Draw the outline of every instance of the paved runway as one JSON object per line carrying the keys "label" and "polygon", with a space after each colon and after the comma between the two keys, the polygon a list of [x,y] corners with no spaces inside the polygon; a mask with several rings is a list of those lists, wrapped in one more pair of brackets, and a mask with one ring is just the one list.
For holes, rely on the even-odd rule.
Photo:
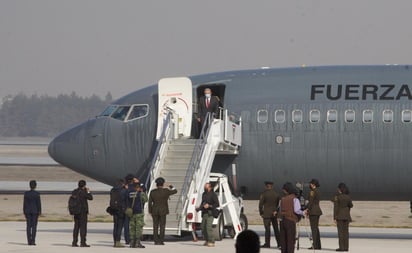
{"label": "paved runway", "polygon": [[[147,249],[116,249],[112,248],[112,241],[111,228],[112,224],[108,223],[88,223],[88,242],[93,247],[73,249],[70,245],[72,238],[72,223],[64,222],[43,222],[38,225],[37,246],[27,246],[25,236],[25,222],[0,222],[0,252],[40,252],[44,253],[51,252],[57,252],[61,253],[68,252],[124,252],[128,251],[157,252],[162,252],[166,251],[184,253],[192,253],[211,252],[210,248],[202,246],[203,242],[192,242],[191,237],[179,238],[169,237],[166,242],[166,246],[154,246],[152,241],[143,242]],[[364,228],[351,228],[350,252],[357,252],[361,253],[370,252],[376,253],[385,252],[402,253],[411,252],[412,246],[412,229],[386,229]],[[321,227],[322,244],[323,248],[322,252],[333,252],[337,247],[336,228],[332,227]],[[227,238],[222,241],[217,242],[213,252],[235,252],[234,243],[233,239]],[[307,250],[310,245],[305,226],[301,228],[300,250],[295,252],[313,252],[313,250]],[[252,226],[249,228],[256,231],[261,237],[261,241],[263,241],[263,230],[261,226]],[[261,252],[281,252],[273,248],[271,249],[262,249]]]}

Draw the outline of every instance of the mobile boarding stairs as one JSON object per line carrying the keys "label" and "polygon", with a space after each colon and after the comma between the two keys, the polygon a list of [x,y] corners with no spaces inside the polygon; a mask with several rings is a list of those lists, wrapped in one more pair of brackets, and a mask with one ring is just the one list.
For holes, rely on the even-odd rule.
{"label": "mobile boarding stairs", "polygon": [[[149,195],[151,190],[156,188],[155,179],[159,177],[164,177],[167,183],[172,184],[179,192],[171,196],[169,200],[169,209],[170,213],[167,218],[165,235],[181,235],[182,231],[192,232],[195,238],[196,225],[202,222],[201,212],[196,212],[195,208],[201,205],[201,197],[204,190],[204,184],[209,181],[212,166],[216,155],[223,154],[237,155],[241,144],[241,120],[224,109],[220,109],[219,117],[215,118],[208,114],[202,128],[199,139],[192,139],[180,136],[178,130],[179,116],[176,112],[170,109],[165,117],[161,134],[146,184]],[[214,222],[218,229],[228,228],[235,238],[242,230],[242,225],[239,220],[243,211],[243,203],[233,196],[228,184],[226,175],[221,174],[219,184],[222,189],[217,192],[222,213]],[[153,234],[152,216],[148,213],[148,204],[145,204],[145,224],[143,233],[148,236]],[[217,231],[218,236],[222,236],[222,231]],[[214,177],[220,174],[212,173]]]}

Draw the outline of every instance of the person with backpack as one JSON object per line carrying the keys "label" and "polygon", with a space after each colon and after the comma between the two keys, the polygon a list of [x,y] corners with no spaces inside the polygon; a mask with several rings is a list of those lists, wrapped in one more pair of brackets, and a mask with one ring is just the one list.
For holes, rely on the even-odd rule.
{"label": "person with backpack", "polygon": [[141,187],[139,183],[134,183],[133,186],[134,191],[129,191],[129,195],[127,201],[127,205],[126,214],[130,219],[130,248],[145,248],[145,246],[141,244],[141,238],[143,233],[144,219],[144,205],[148,200],[147,196]]}
{"label": "person with backpack", "polygon": [[119,248],[125,247],[121,242],[121,235],[123,228],[125,217],[125,202],[124,197],[126,190],[124,186],[124,180],[119,179],[116,186],[111,189],[110,193],[110,197],[109,212],[113,217],[113,231],[114,247]]}
{"label": "person with backpack", "polygon": [[86,181],[81,179],[78,183],[78,188],[73,191],[71,196],[69,200],[69,211],[71,215],[73,215],[74,220],[73,239],[72,243],[72,247],[78,247],[78,236],[80,231],[80,247],[90,247],[90,245],[86,244],[87,226],[88,215],[89,211],[88,204],[88,200],[93,200],[93,197],[88,187],[86,187]]}

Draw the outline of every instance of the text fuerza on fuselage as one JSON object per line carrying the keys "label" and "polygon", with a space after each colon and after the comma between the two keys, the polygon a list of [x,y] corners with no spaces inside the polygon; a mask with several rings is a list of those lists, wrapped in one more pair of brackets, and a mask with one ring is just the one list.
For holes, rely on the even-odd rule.
{"label": "text fuerza on fuselage", "polygon": [[394,84],[352,84],[313,84],[311,87],[311,94],[310,96],[311,100],[323,99],[332,100],[412,100],[412,95],[410,86],[407,84],[396,85]]}

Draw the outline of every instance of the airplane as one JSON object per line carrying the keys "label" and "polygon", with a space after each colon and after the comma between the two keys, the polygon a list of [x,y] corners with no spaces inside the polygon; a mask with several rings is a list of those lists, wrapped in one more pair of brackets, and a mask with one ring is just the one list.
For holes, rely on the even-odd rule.
{"label": "airplane", "polygon": [[[235,164],[237,186],[247,199],[256,199],[262,190],[264,181],[273,180],[278,190],[286,182],[301,182],[305,184],[316,177],[321,183],[322,199],[332,199],[340,182],[345,182],[349,187],[354,200],[385,200],[408,201],[412,199],[412,65],[382,65],[378,66],[327,66],[299,67],[272,69],[268,68],[213,73],[174,79],[168,85],[187,100],[182,106],[188,116],[184,120],[185,129],[181,133],[189,138],[195,138],[198,126],[196,120],[197,105],[205,88],[210,88],[214,96],[218,96],[223,107],[240,116],[242,124],[242,145],[237,156],[220,156],[215,159],[212,171],[225,173],[230,176]],[[153,84],[122,97],[111,104],[99,115],[66,131],[55,138],[49,145],[49,154],[57,162],[73,170],[107,184],[114,184],[115,180],[129,173],[133,173],[145,179],[157,145],[159,134],[159,98],[161,94],[158,84]],[[179,92],[180,82],[189,83],[190,90]]]}

